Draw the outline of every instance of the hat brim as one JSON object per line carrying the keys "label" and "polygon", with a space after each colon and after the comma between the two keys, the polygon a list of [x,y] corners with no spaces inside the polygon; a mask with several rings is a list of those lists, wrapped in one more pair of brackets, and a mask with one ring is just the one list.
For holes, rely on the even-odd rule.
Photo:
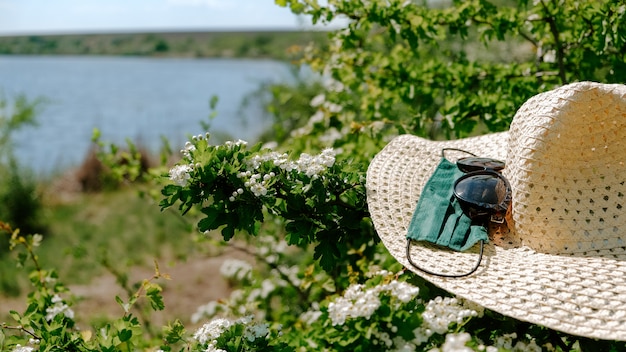
{"label": "hat brim", "polygon": [[[376,231],[391,255],[407,268],[447,291],[504,315],[571,334],[607,340],[626,340],[626,254],[624,250],[598,251],[588,256],[572,255],[558,255],[538,253],[527,247],[505,248],[489,243],[485,245],[484,257],[478,270],[470,276],[459,278],[448,278],[426,274],[415,268],[408,262],[406,233],[422,189],[440,161],[442,148],[456,148],[468,151],[480,156],[505,160],[509,136],[507,132],[450,141],[433,141],[410,135],[399,136],[390,142],[372,161],[367,172],[367,202]],[[475,265],[478,255],[478,245],[466,252],[456,252],[423,243],[412,242],[411,257],[414,262],[434,272],[451,274],[466,272]]]}

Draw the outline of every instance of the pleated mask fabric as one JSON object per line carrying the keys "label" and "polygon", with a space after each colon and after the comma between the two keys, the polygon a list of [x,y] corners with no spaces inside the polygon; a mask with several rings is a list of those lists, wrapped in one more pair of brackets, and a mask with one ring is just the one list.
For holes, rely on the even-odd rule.
{"label": "pleated mask fabric", "polygon": [[407,238],[417,241],[425,241],[458,251],[464,251],[472,247],[481,240],[488,242],[487,229],[481,224],[476,224],[464,213],[458,200],[454,195],[454,182],[465,174],[453,163],[443,157],[433,174],[425,185],[417,205],[407,233]]}

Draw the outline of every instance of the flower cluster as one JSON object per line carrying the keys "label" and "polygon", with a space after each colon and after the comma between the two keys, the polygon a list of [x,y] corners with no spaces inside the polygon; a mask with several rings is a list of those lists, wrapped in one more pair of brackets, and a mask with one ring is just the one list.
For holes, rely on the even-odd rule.
{"label": "flower cluster", "polygon": [[195,145],[193,144],[189,141],[187,141],[183,149],[180,151],[182,155],[186,158],[191,160],[192,158],[192,154],[196,149]]}
{"label": "flower cluster", "polygon": [[306,153],[302,153],[297,161],[290,161],[287,153],[280,153],[273,151],[262,154],[258,154],[254,156],[247,161],[248,166],[253,170],[257,170],[261,165],[262,163],[270,161],[275,166],[285,171],[289,172],[293,170],[304,174],[309,177],[317,177],[328,168],[333,166],[335,162],[335,151],[331,148],[327,148],[317,155],[311,155]]}
{"label": "flower cluster", "polygon": [[343,325],[348,318],[363,317],[367,319],[381,306],[380,293],[387,292],[401,302],[406,303],[419,294],[419,288],[404,282],[394,280],[389,283],[366,289],[364,285],[358,284],[351,285],[346,291],[343,297],[338,298],[329,304],[328,309],[329,316],[333,325]]}
{"label": "flower cluster", "polygon": [[296,169],[300,172],[304,173],[306,176],[314,178],[317,177],[324,171],[328,168],[333,166],[335,162],[335,154],[334,150],[330,148],[325,148],[320,154],[313,156],[305,153],[301,154],[300,158],[296,162]]}
{"label": "flower cluster", "polygon": [[[272,179],[276,176],[274,172],[262,175],[263,174],[254,174],[250,171],[238,173],[238,177],[244,179],[248,180],[244,182],[244,186],[250,190],[256,197],[265,196],[268,194],[268,187],[270,186]],[[234,200],[235,195],[233,191],[233,197],[231,197],[231,201]],[[237,189],[237,194],[239,191]]]}
{"label": "flower cluster", "polygon": [[[179,151],[186,160],[189,163],[176,165],[169,170],[169,177],[175,184],[183,187],[187,185],[191,177],[191,173],[195,167],[200,167],[200,164],[194,164],[194,155],[198,150],[199,141],[203,141],[204,145],[208,147],[208,140],[211,135],[207,132],[205,135],[199,134],[201,135],[192,136],[191,141],[186,141],[184,148]],[[223,146],[218,146],[217,148],[221,147],[231,149],[240,146],[246,146],[248,142],[241,140],[225,142]]]}
{"label": "flower cluster", "polygon": [[471,335],[468,333],[464,333],[454,334],[452,333],[447,335],[444,343],[441,347],[441,352],[471,352],[474,350],[466,346],[467,342],[471,341]]}
{"label": "flower cluster", "polygon": [[240,281],[246,278],[250,277],[251,272],[252,268],[248,262],[242,260],[230,258],[225,260],[222,264],[220,268],[220,272],[223,277],[231,279],[235,279]]}
{"label": "flower cluster", "polygon": [[217,318],[205,324],[201,327],[194,333],[193,338],[202,344],[210,343],[209,345],[217,343],[216,339],[217,340],[225,330],[227,330],[234,323],[229,320],[221,318]]}
{"label": "flower cluster", "polygon": [[235,192],[234,190],[232,194],[229,198],[230,201],[233,202],[235,201],[238,196],[243,194],[244,192],[245,191],[241,188],[238,188]]}
{"label": "flower cluster", "polygon": [[190,173],[193,169],[192,165],[183,164],[181,165],[177,165],[170,169],[169,174],[169,178],[177,185],[185,187],[189,181],[191,177]]}
{"label": "flower cluster", "polygon": [[226,148],[230,148],[242,146],[247,146],[248,142],[240,139],[239,139],[235,141],[227,141],[223,144]]}
{"label": "flower cluster", "polygon": [[19,344],[18,343],[12,351],[13,352],[31,352],[35,351],[35,349],[34,347],[26,346],[22,346]]}
{"label": "flower cluster", "polygon": [[364,290],[364,285],[356,284],[350,286],[346,291],[343,297],[338,298],[329,304],[328,309],[329,316],[333,325],[343,325],[347,318],[363,317],[368,318],[379,308],[381,303],[378,296],[379,292],[376,288]]}
{"label": "flower cluster", "polygon": [[509,334],[505,334],[501,336],[496,337],[495,340],[494,346],[487,347],[487,352],[495,352],[501,349],[524,352],[541,352],[542,350],[541,346],[537,345],[536,341],[532,338],[528,343],[518,340],[514,345],[513,341],[518,338],[517,334],[514,332]]}
{"label": "flower cluster", "polygon": [[466,318],[478,316],[478,314],[475,310],[469,309],[464,306],[456,298],[444,297],[446,298],[438,297],[429,301],[423,314],[422,315],[424,322],[428,327],[430,331],[440,334],[445,334],[448,330],[449,325],[452,323],[462,324]]}
{"label": "flower cluster", "polygon": [[269,325],[266,323],[259,323],[261,324],[248,325],[245,330],[244,336],[249,342],[253,342],[259,338],[266,338],[270,333],[269,329]]}
{"label": "flower cluster", "polygon": [[[218,347],[218,339],[222,337],[234,339],[240,339],[241,337],[247,342],[253,344],[259,339],[267,339],[270,335],[270,331],[269,324],[265,323],[252,323],[253,316],[247,316],[233,321],[222,318],[217,318],[205,324],[194,332],[193,338],[202,345],[206,345],[205,351],[219,352],[226,351]],[[244,326],[243,334],[239,333],[234,333],[226,334],[227,331],[236,326]]]}
{"label": "flower cluster", "polygon": [[62,314],[66,317],[70,319],[74,319],[74,311],[66,304],[64,302],[61,297],[55,294],[52,298],[51,302],[54,304],[50,307],[46,308],[46,317],[45,317],[47,321],[52,321],[58,314]]}

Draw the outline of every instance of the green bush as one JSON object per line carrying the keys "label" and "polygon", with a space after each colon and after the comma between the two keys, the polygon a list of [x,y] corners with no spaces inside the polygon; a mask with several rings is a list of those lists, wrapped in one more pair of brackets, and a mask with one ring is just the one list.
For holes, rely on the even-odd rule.
{"label": "green bush", "polygon": [[[0,94],[0,220],[9,222],[29,233],[44,233],[47,228],[42,209],[41,194],[38,188],[37,181],[27,168],[19,164],[13,153],[12,137],[15,131],[28,125],[34,125],[37,112],[43,102],[41,99],[30,100],[21,94],[12,100]],[[4,235],[0,239],[0,255],[6,252],[8,242]]]}

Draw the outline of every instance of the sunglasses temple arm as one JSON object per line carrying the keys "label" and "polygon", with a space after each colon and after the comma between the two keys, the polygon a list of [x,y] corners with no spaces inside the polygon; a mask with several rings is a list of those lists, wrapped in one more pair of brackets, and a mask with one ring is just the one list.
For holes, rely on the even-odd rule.
{"label": "sunglasses temple arm", "polygon": [[462,274],[446,274],[436,273],[429,270],[423,268],[413,262],[410,252],[411,240],[407,238],[406,256],[410,264],[417,269],[427,274],[441,277],[452,278],[459,278],[468,276],[474,273],[479,267],[481,263],[483,255],[484,247],[484,240],[480,240],[480,248],[479,257],[477,262],[473,268],[469,272]]}

